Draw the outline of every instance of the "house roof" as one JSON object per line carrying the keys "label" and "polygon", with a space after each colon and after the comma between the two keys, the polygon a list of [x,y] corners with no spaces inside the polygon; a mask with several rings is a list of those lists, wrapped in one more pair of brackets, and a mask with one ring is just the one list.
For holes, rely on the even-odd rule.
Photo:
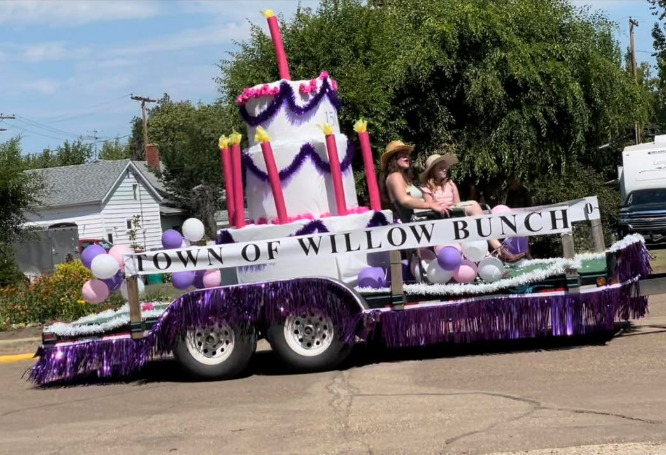
{"label": "house roof", "polygon": [[[132,160],[133,163],[156,190],[163,196],[167,194],[165,186],[161,179],[156,175],[148,165],[146,161],[136,161]],[[163,172],[164,166],[162,162],[160,162],[160,171]]]}
{"label": "house roof", "polygon": [[[136,167],[128,160],[107,161],[99,160],[94,162],[84,164],[26,171],[41,176],[46,186],[46,191],[42,201],[42,205],[51,207],[58,206],[81,205],[102,202],[113,189],[125,171],[129,167],[137,171]],[[161,196],[141,172],[137,172],[147,185],[150,190],[161,200]]]}

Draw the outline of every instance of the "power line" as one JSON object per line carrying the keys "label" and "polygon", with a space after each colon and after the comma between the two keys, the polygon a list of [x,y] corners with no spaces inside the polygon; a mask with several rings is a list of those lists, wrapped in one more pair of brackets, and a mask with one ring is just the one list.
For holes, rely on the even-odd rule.
{"label": "power line", "polygon": [[55,134],[59,134],[78,138],[83,135],[69,132],[43,124],[39,122],[35,121],[19,115],[17,115],[19,121],[28,125],[32,127],[44,130]]}
{"label": "power line", "polygon": [[48,138],[60,141],[67,140],[67,138],[50,136],[50,135],[43,134],[39,132],[33,131],[23,127],[17,125],[13,125],[8,128],[10,129],[18,129],[31,134],[34,134]]}
{"label": "power line", "polygon": [[51,117],[41,119],[42,122],[47,122],[54,123],[63,121],[75,118],[78,118],[95,113],[95,108],[106,105],[114,103],[115,104],[121,104],[117,102],[120,101],[125,100],[132,94],[125,94],[117,98],[93,105],[78,111],[78,113],[72,112],[61,114]]}

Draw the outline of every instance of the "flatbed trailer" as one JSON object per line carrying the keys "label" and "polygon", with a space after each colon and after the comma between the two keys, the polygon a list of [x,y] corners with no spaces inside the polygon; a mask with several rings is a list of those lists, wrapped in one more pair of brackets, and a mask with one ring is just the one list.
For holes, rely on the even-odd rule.
{"label": "flatbed trailer", "polygon": [[[612,331],[616,322],[644,317],[648,310],[648,296],[666,291],[666,275],[651,275],[650,255],[641,236],[630,236],[605,250],[596,198],[588,198],[553,206],[526,209],[508,221],[518,227],[509,236],[525,235],[524,220],[555,219],[564,213],[564,222],[539,226],[538,234],[561,235],[566,257],[531,261],[510,269],[508,276],[492,284],[434,284],[402,281],[401,255],[416,251],[412,238],[400,243],[401,233],[418,233],[422,226],[432,226],[430,238],[420,237],[419,248],[455,241],[455,220],[437,220],[417,223],[391,224],[342,233],[312,234],[265,241],[163,251],[126,256],[126,279],[130,297],[128,305],[71,323],[47,326],[30,379],[37,384],[76,380],[91,375],[103,378],[131,377],[152,358],[173,354],[182,367],[193,376],[201,379],[226,379],[236,377],[245,369],[256,349],[257,340],[266,338],[281,361],[292,371],[316,371],[336,368],[346,357],[355,341],[372,340],[391,348],[554,336],[570,336]],[[247,267],[247,263],[292,264],[304,253],[303,242],[318,241],[336,235],[357,254],[355,240],[366,239],[370,245],[390,243],[381,248],[390,255],[393,280],[386,289],[353,288],[332,277],[301,276],[192,291],[171,302],[140,304],[136,282],[140,275],[163,271]],[[573,254],[573,224],[589,223],[597,251],[580,255]],[[490,215],[465,219],[468,224],[487,222],[489,226],[506,226],[502,216]],[[203,256],[208,260],[175,264],[180,257]],[[247,251],[269,252],[250,258]],[[478,233],[471,232],[468,238],[473,240]],[[334,255],[349,253],[339,250]]]}

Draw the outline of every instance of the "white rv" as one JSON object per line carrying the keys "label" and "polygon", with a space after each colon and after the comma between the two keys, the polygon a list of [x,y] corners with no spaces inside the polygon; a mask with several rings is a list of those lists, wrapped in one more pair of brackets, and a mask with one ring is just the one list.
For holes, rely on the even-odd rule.
{"label": "white rv", "polygon": [[630,233],[640,233],[650,240],[659,241],[666,238],[666,135],[655,136],[655,141],[627,147],[623,150],[623,166],[619,168],[620,191],[622,200],[622,208],[619,215],[619,229],[621,236]]}
{"label": "white rv", "polygon": [[627,198],[632,191],[643,189],[666,188],[666,135],[658,135],[653,142],[626,147],[623,152],[623,165],[619,170],[619,176],[621,196],[624,205]]}

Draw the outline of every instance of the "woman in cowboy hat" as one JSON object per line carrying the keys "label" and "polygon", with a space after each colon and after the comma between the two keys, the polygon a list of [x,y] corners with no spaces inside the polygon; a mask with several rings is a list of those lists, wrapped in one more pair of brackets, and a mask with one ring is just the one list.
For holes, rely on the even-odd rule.
{"label": "woman in cowboy hat", "polygon": [[443,215],[448,214],[448,210],[443,206],[433,201],[426,202],[420,189],[414,184],[410,174],[410,155],[414,148],[399,141],[392,141],[387,146],[381,157],[381,166],[382,176],[380,180],[386,205],[387,201],[398,218],[404,222],[410,222],[415,209],[433,210]]}
{"label": "woman in cowboy hat", "polygon": [[[484,215],[482,208],[476,201],[469,201],[461,202],[457,186],[450,178],[449,170],[453,165],[458,163],[458,159],[454,155],[446,154],[444,155],[434,154],[427,158],[425,171],[420,174],[420,178],[422,186],[421,190],[426,203],[435,203],[446,208],[447,210],[455,207],[464,209],[467,216],[477,216]],[[508,262],[515,262],[523,258],[524,255],[514,255],[498,240],[494,239],[489,241],[490,246],[501,260]]]}

